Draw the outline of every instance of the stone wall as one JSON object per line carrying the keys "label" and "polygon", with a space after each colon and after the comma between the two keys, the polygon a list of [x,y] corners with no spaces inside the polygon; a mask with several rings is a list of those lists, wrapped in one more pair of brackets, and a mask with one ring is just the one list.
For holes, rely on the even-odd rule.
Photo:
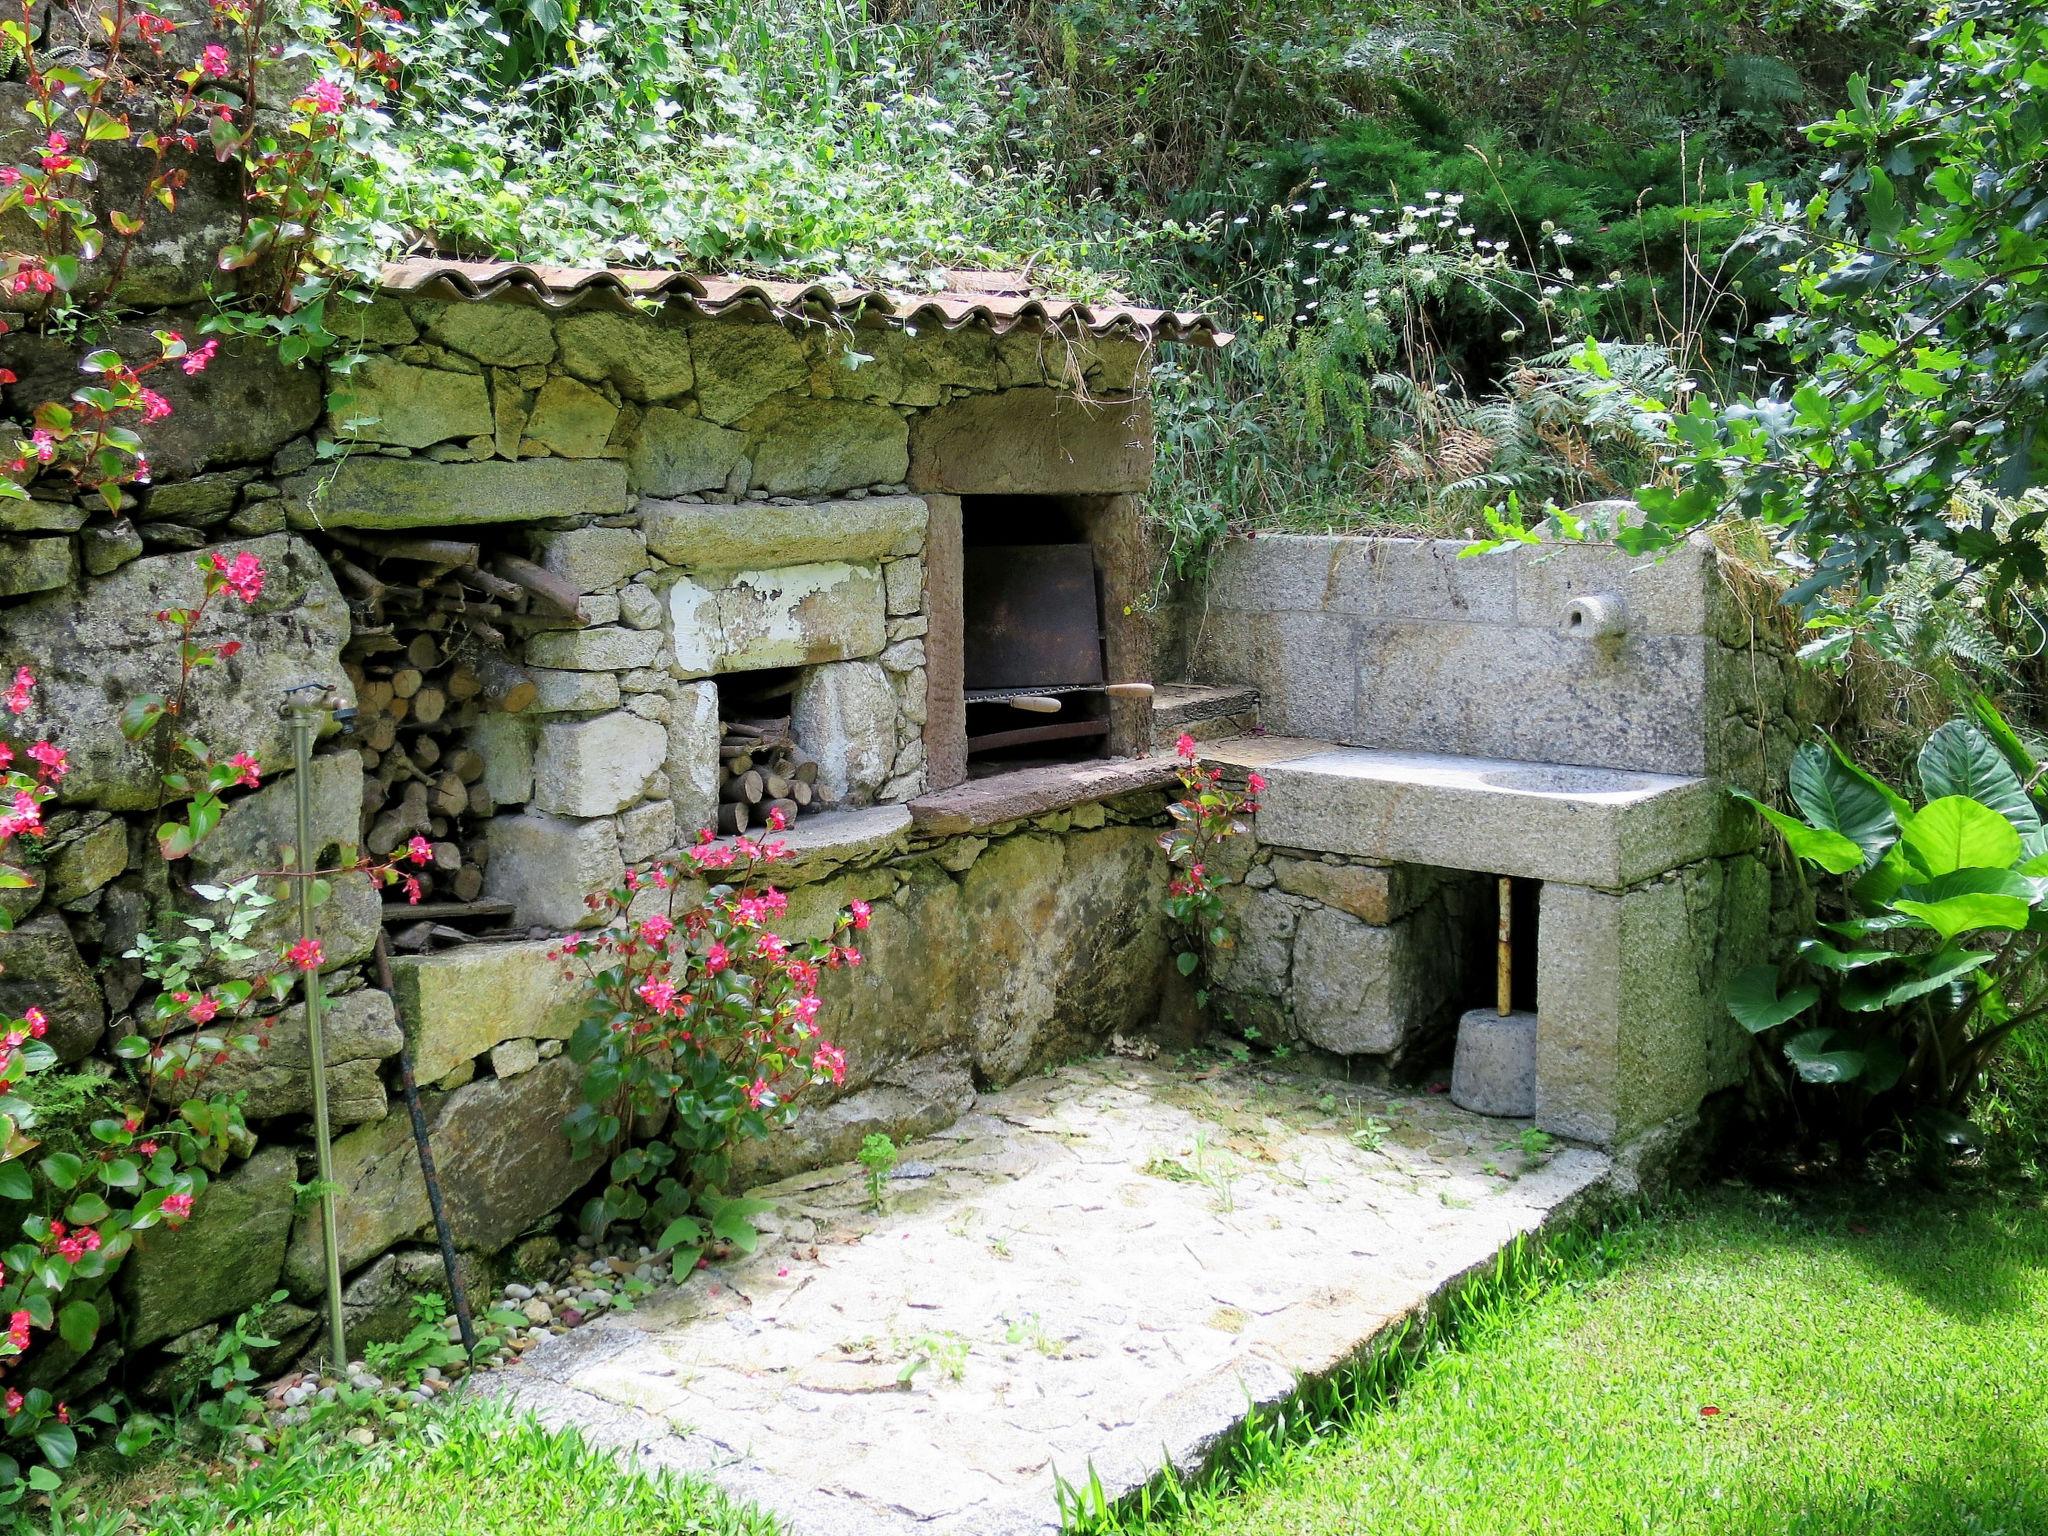
{"label": "stone wall", "polygon": [[[362,355],[324,379],[233,341],[204,375],[163,380],[176,414],[149,430],[154,477],[122,521],[55,498],[0,505],[0,666],[30,665],[43,688],[22,728],[50,733],[73,760],[28,892],[0,893],[19,926],[0,937],[0,1007],[43,1006],[64,1061],[103,1073],[105,1044],[147,998],[129,950],[139,932],[206,909],[189,887],[267,867],[290,835],[293,783],[281,691],[310,680],[353,689],[369,621],[351,571],[366,539],[454,537],[531,562],[575,595],[579,613],[512,629],[502,655],[534,684],[525,708],[463,714],[463,742],[481,753],[490,850],[484,896],[511,903],[520,936],[588,921],[583,895],[673,852],[712,816],[723,675],[796,668],[791,713],[841,811],[799,827],[789,926],[808,934],[856,894],[875,904],[863,967],[828,978],[826,1018],[850,1060],[846,1089],[754,1157],[762,1174],[850,1155],[866,1132],[943,1125],[974,1093],[1147,1026],[1165,967],[1156,789],[934,835],[915,833],[904,801],[965,776],[959,664],[960,497],[996,491],[1084,497],[1107,545],[1130,552],[1151,450],[1139,345],[1127,340],[816,324],[382,295],[342,312]],[[382,918],[379,895],[359,877],[341,881],[318,917],[334,1002],[328,1037],[350,1317],[365,1334],[404,1328],[406,1288],[439,1282],[410,1131],[395,1089],[401,1042],[414,1054],[458,1243],[477,1277],[590,1179],[558,1132],[576,1077],[562,1050],[577,1000],[535,936],[396,957],[396,998],[371,987],[366,963]],[[310,1172],[304,1015],[296,1007],[273,1019],[268,1052],[223,1070],[245,1099],[256,1143],[222,1169],[178,1240],[143,1242],[118,1282],[130,1384],[164,1383],[226,1317],[285,1285],[294,1301],[272,1320],[291,1344],[309,1335],[320,1267],[317,1228],[292,1198]],[[265,787],[240,796],[188,867],[167,874],[149,846],[156,770],[114,727],[126,699],[170,685],[176,660],[152,614],[197,600],[196,556],[252,549],[270,572],[260,601],[210,612],[200,636],[245,647],[199,683],[193,726],[204,739],[259,756]],[[360,840],[367,768],[355,737],[329,732],[312,767],[320,855],[332,858]],[[10,336],[8,409],[69,390],[74,348]],[[72,1383],[81,1392],[115,1365],[112,1344]]]}
{"label": "stone wall", "polygon": [[[1266,535],[1224,545],[1204,592],[1188,605],[1189,672],[1199,680],[1256,685],[1267,730],[1353,745],[1713,777],[1758,789],[1781,781],[1802,720],[1821,718],[1828,706],[1825,685],[1793,664],[1770,600],[1725,575],[1713,545],[1699,538],[1657,559],[1598,544],[1523,545],[1472,557],[1461,542],[1390,538]],[[1574,598],[1618,596],[1625,612],[1621,634],[1605,639],[1566,622]]]}

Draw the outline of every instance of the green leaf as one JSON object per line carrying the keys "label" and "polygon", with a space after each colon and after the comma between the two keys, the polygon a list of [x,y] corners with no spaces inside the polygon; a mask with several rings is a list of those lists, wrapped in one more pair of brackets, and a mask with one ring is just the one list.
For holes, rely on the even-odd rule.
{"label": "green leaf", "polygon": [[1948,722],[1932,733],[1919,755],[1918,767],[1923,789],[1929,798],[1960,796],[1973,799],[2005,817],[2024,838],[2041,830],[2042,822],[2017,773],[1993,743],[1971,723],[1959,719]]}
{"label": "green leaf", "polygon": [[1786,1039],[1784,1053],[1801,1079],[1813,1083],[1831,1084],[1851,1081],[1861,1074],[1865,1065],[1863,1053],[1852,1050],[1830,1049],[1837,1032],[1828,1027],[1803,1032]]}
{"label": "green leaf", "polygon": [[100,1318],[97,1309],[89,1301],[77,1300],[66,1304],[57,1317],[58,1332],[65,1342],[81,1354],[89,1350],[99,1330]]}
{"label": "green leaf", "polygon": [[1865,778],[1846,770],[1834,752],[1809,743],[1795,753],[1789,777],[1790,794],[1810,824],[1842,834],[1863,849],[1866,860],[1875,861],[1897,836],[1897,825],[1891,805]]}
{"label": "green leaf", "polygon": [[1820,994],[1815,986],[1805,985],[1780,996],[1776,966],[1759,965],[1743,969],[1730,983],[1726,1000],[1729,1013],[1752,1034],[1759,1034],[1783,1024],[1816,1003]]}
{"label": "green leaf", "polygon": [[1810,826],[1770,807],[1743,791],[1731,790],[1731,794],[1749,804],[1783,834],[1788,845],[1796,856],[1833,874],[1846,874],[1863,866],[1866,861],[1865,852],[1861,846],[1837,831]]}
{"label": "green leaf", "polygon": [[82,1160],[74,1154],[66,1152],[55,1152],[44,1158],[39,1165],[46,1180],[58,1189],[68,1191],[75,1186],[82,1175],[84,1166]]}
{"label": "green leaf", "polygon": [[34,1438],[49,1465],[60,1470],[67,1468],[75,1461],[77,1452],[76,1437],[71,1428],[52,1420],[37,1429]]}
{"label": "green leaf", "polygon": [[1945,948],[1930,955],[1910,956],[1906,974],[1888,979],[1865,972],[1853,978],[1843,986],[1837,998],[1843,1007],[1858,1012],[1876,1012],[1891,1009],[1950,985],[1994,959],[1989,952]]}
{"label": "green leaf", "polygon": [[2011,868],[2022,855],[2021,836],[2006,817],[1966,796],[1949,796],[1935,799],[1901,823],[1901,840],[1908,858],[1925,876],[1936,877],[1964,868]]}
{"label": "green leaf", "polygon": [[696,1245],[702,1242],[704,1235],[703,1223],[691,1215],[683,1215],[676,1218],[664,1229],[655,1246],[657,1250],[676,1248],[680,1245]]}
{"label": "green leaf", "polygon": [[131,699],[122,712],[119,724],[120,733],[130,741],[139,740],[153,729],[163,716],[166,705],[162,697],[154,695],[143,695]]}
{"label": "green leaf", "polygon": [[32,1177],[27,1168],[17,1161],[0,1162],[0,1199],[15,1201],[27,1200],[32,1196],[34,1187]]}
{"label": "green leaf", "polygon": [[1176,968],[1183,977],[1191,976],[1199,964],[1199,956],[1191,951],[1181,951],[1176,955],[1175,962]]}
{"label": "green leaf", "polygon": [[1923,885],[1908,886],[1892,904],[1897,910],[1911,914],[1938,931],[1945,943],[1969,931],[1991,928],[2015,931],[2026,928],[2037,891],[2031,881],[2009,870],[1963,868]]}
{"label": "green leaf", "polygon": [[1797,947],[1799,955],[1811,963],[1833,971],[1846,972],[1895,958],[1895,951],[1880,949],[1863,949],[1843,950],[1822,940],[1809,938],[1801,941]]}

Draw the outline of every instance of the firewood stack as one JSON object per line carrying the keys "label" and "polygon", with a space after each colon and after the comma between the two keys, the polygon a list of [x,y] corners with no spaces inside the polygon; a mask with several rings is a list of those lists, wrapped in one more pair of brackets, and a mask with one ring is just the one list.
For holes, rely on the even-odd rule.
{"label": "firewood stack", "polygon": [[781,810],[788,825],[802,814],[826,808],[828,797],[816,784],[819,764],[796,744],[788,717],[772,719],[730,720],[722,725],[717,830],[724,835],[770,828],[772,811]]}
{"label": "firewood stack", "polygon": [[[453,539],[328,531],[330,562],[348,588],[354,629],[343,658],[357,697],[356,746],[364,764],[363,847],[373,857],[389,857],[415,836],[428,837],[434,850],[427,866],[406,866],[422,887],[421,917],[446,918],[479,901],[490,850],[484,826],[498,808],[486,788],[485,758],[467,742],[472,728],[493,711],[519,713],[535,701],[536,683],[508,654],[513,635],[581,620],[579,595],[541,568],[506,553],[485,557],[477,544]],[[385,901],[405,905],[402,888],[392,887]]]}

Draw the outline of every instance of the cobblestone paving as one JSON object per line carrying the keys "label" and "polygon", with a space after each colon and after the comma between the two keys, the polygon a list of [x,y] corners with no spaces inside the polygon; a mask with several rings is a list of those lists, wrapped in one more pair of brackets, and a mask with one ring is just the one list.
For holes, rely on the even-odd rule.
{"label": "cobblestone paving", "polygon": [[1057,1530],[1055,1475],[1083,1481],[1091,1464],[1112,1493],[1137,1486],[1169,1458],[1188,1467],[1255,1402],[1284,1397],[1302,1373],[1326,1372],[1385,1327],[1607,1176],[1607,1158],[1576,1147],[1531,1157],[1518,1142],[1522,1123],[1472,1117],[1438,1096],[1393,1094],[1250,1067],[1196,1068],[1104,1057],[987,1095],[953,1128],[905,1149],[881,1214],[868,1209],[862,1170],[847,1165],[770,1185],[773,1234],[751,1258],[702,1271],[690,1285],[540,1345],[492,1388],[652,1464],[699,1472],[779,1513],[800,1536],[933,1532],[993,1536]]}

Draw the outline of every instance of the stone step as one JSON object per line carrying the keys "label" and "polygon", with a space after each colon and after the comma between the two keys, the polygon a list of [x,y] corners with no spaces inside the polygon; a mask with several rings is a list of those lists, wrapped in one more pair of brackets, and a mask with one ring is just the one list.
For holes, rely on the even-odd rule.
{"label": "stone step", "polygon": [[1283,847],[1621,890],[1714,853],[1729,851],[1727,804],[1719,788],[1708,779],[1498,759],[1350,748],[1296,739],[1242,738],[1205,747],[1203,758],[1237,772],[1257,769],[1268,780],[1256,822],[1259,841]]}

